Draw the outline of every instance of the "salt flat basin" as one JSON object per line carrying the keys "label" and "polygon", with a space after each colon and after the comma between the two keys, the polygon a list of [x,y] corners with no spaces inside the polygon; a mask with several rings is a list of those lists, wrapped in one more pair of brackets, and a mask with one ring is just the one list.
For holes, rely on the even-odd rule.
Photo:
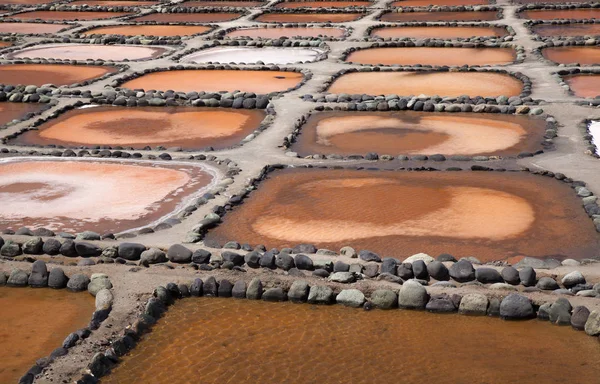
{"label": "salt flat basin", "polygon": [[223,223],[208,233],[206,240],[223,242],[232,240],[253,245],[263,244],[269,249],[273,247],[281,248],[303,243],[314,243],[318,248],[339,249],[343,246],[351,246],[357,249],[368,249],[382,255],[402,258],[421,252],[434,255],[446,252],[456,256],[476,255],[482,261],[498,260],[517,255],[536,257],[559,255],[582,259],[596,253],[600,238],[576,196],[570,187],[556,180],[524,173],[444,172],[398,172],[319,169],[288,169],[272,173],[245,202],[223,217]]}
{"label": "salt flat basin", "polygon": [[0,65],[0,83],[17,85],[17,84],[41,86],[47,84],[53,84],[57,86],[69,85],[95,79],[105,75],[118,72],[118,68],[110,66],[68,65],[60,64],[7,64],[5,65]]}
{"label": "salt flat basin", "polygon": [[0,4],[21,5],[34,5],[52,3],[58,1],[56,0],[0,0]]}
{"label": "salt flat basin", "polygon": [[455,27],[449,26],[439,26],[417,27],[407,26],[409,27],[384,27],[373,29],[370,36],[382,38],[402,38],[406,37],[417,38],[442,38],[446,39],[457,38],[484,37],[502,37],[508,34],[505,28],[497,27],[489,27],[459,26]]}
{"label": "salt flat basin", "polygon": [[0,102],[0,127],[16,119],[22,118],[29,113],[33,113],[37,112],[42,109],[42,105],[38,104],[34,104],[14,102]]}
{"label": "salt flat basin", "polygon": [[542,20],[565,19],[595,19],[600,18],[600,9],[591,9],[587,8],[585,9],[578,9],[556,10],[528,10],[517,13],[517,16],[523,19]]}
{"label": "salt flat basin", "polygon": [[489,0],[403,0],[399,1],[396,1],[391,4],[391,6],[396,7],[417,7],[440,6],[457,6],[480,5],[485,5],[489,4]]}
{"label": "salt flat basin", "polygon": [[585,98],[594,98],[600,95],[600,75],[581,74],[579,75],[569,75],[564,77],[564,79],[571,89],[575,95],[575,96]]}
{"label": "salt flat basin", "polygon": [[[0,305],[11,310],[4,310],[0,312],[0,343],[5,346],[0,349],[0,357],[2,364],[0,371],[0,383],[17,383],[22,376],[42,357],[47,357],[55,349],[61,346],[63,341],[69,334],[87,326],[94,311],[94,298],[86,292],[82,293],[73,293],[64,289],[58,290],[47,288],[36,289],[30,288],[18,288],[0,287]],[[47,319],[50,313],[52,321],[40,321],[40,319]]]}
{"label": "salt flat basin", "polygon": [[261,94],[267,94],[271,92],[283,92],[295,87],[302,81],[303,77],[302,73],[282,71],[257,71],[227,70],[200,70],[176,70],[150,73],[124,83],[120,86],[131,89],[148,89],[167,90],[171,89],[184,92],[201,91],[213,92],[238,90],[244,92],[253,92]]}
{"label": "salt flat basin", "polygon": [[93,28],[83,33],[84,35],[105,34],[110,34],[128,36],[137,36],[141,35],[150,36],[187,36],[206,33],[211,30],[211,26],[193,25],[120,25],[116,26],[110,26]]}
{"label": "salt flat basin", "polygon": [[567,46],[565,47],[550,47],[542,49],[542,55],[547,59],[559,64],[566,64],[577,63],[583,65],[596,65],[600,64],[600,47],[596,46],[580,47],[582,46]]}
{"label": "salt flat basin", "polygon": [[263,22],[286,23],[323,23],[327,22],[336,23],[348,22],[357,20],[363,17],[364,13],[265,13],[255,18],[256,21]]}
{"label": "salt flat basin", "polygon": [[320,27],[282,27],[270,28],[264,27],[262,28],[241,28],[227,33],[226,36],[231,38],[240,37],[263,38],[277,39],[283,37],[316,37],[321,36],[335,38],[340,38],[344,36],[346,30],[342,28]]}
{"label": "salt flat basin", "polygon": [[273,8],[284,8],[288,9],[303,8],[335,8],[358,7],[367,7],[373,4],[369,1],[349,1],[337,0],[331,1],[322,1],[313,0],[309,1],[286,1],[276,4]]}
{"label": "salt flat basin", "polygon": [[404,96],[425,94],[430,96],[437,95],[443,97],[457,97],[463,95],[488,97],[504,95],[509,97],[518,95],[522,92],[523,86],[522,82],[515,78],[506,74],[486,72],[414,72],[404,71],[402,72],[355,72],[345,74],[337,78],[329,88],[328,92],[336,94],[343,93],[354,94],[387,95],[395,94]]}
{"label": "salt flat basin", "polygon": [[571,24],[558,25],[554,24],[541,24],[533,26],[533,31],[540,36],[546,37],[561,36],[600,36],[600,24],[569,23]]}
{"label": "salt flat basin", "polygon": [[211,13],[155,13],[143,16],[133,18],[129,21],[151,21],[169,23],[190,23],[194,22],[199,23],[222,22],[234,20],[242,16],[242,13],[237,13],[223,12],[219,13],[215,12]]}
{"label": "salt flat basin", "polygon": [[182,3],[176,4],[177,7],[257,7],[261,6],[266,3],[262,1],[255,1],[247,0],[237,1],[215,0],[208,0],[206,1],[186,1]]}
{"label": "salt flat basin", "polygon": [[183,57],[180,61],[186,63],[206,63],[210,62],[217,63],[244,63],[248,64],[260,62],[267,64],[288,64],[300,62],[309,62],[321,60],[325,57],[325,50],[314,48],[303,48],[253,47],[243,47],[233,46],[231,47],[215,47],[202,50]]}
{"label": "salt flat basin", "polygon": [[567,0],[569,1],[561,0],[511,0],[513,3],[518,4],[552,4],[561,3],[559,4],[568,3],[588,3],[591,1],[589,0]]}
{"label": "salt flat basin", "polygon": [[472,66],[485,65],[500,65],[512,63],[515,59],[517,53],[511,48],[485,48],[437,47],[433,48],[425,47],[385,47],[381,48],[375,48],[361,49],[353,52],[347,57],[345,61],[356,64],[375,65],[413,65],[417,64],[439,66],[459,66],[468,65]]}
{"label": "salt flat basin", "polygon": [[38,23],[16,22],[2,22],[0,25],[0,33],[12,33],[35,34],[52,34],[57,32],[68,27],[68,24],[52,24]]}
{"label": "salt flat basin", "polygon": [[66,160],[39,158],[8,158],[0,162],[0,202],[5,206],[0,213],[0,221],[5,228],[17,228],[25,226],[32,228],[45,227],[56,231],[77,232],[88,230],[104,233],[116,233],[152,225],[180,211],[193,199],[215,184],[216,172],[207,166],[193,163],[175,163],[163,164],[146,161],[106,160],[85,158]]}
{"label": "salt flat basin", "polygon": [[263,110],[252,110],[217,108],[171,107],[138,107],[134,108],[106,106],[71,110],[41,125],[38,130],[29,131],[14,139],[13,143],[21,145],[41,145],[54,144],[66,146],[118,146],[140,148],[148,146],[180,147],[184,149],[197,150],[209,147],[216,149],[222,149],[238,144],[249,134],[258,128],[266,115]]}
{"label": "salt flat basin", "polygon": [[153,46],[112,45],[86,44],[46,44],[11,52],[5,56],[10,59],[23,58],[40,58],[51,59],[74,60],[89,60],[87,59],[117,61],[150,59],[158,57],[170,51],[169,48]]}
{"label": "salt flat basin", "polygon": [[158,1],[132,0],[76,0],[68,4],[75,5],[102,6],[117,7],[117,6],[128,7],[137,7],[150,6],[159,4]]}
{"label": "salt flat basin", "polygon": [[322,112],[311,115],[291,148],[301,156],[316,154],[339,154],[343,155],[364,154],[370,152],[411,155],[416,154],[430,155],[434,154],[457,155],[488,155],[515,156],[522,152],[534,152],[539,149],[545,130],[545,121],[524,116],[483,114],[453,114],[405,111],[401,112]]}
{"label": "salt flat basin", "polygon": [[385,13],[378,19],[382,21],[393,22],[427,21],[476,21],[481,20],[483,21],[498,20],[498,11],[459,11],[455,12],[445,11],[437,12],[391,12]]}
{"label": "salt flat basin", "polygon": [[592,144],[596,147],[595,150],[595,154],[599,154],[600,142],[600,121],[596,120],[597,121],[592,121],[589,123],[587,128],[589,133],[591,136],[591,140]]}
{"label": "salt flat basin", "polygon": [[77,11],[30,11],[9,16],[11,19],[24,20],[34,20],[38,19],[46,21],[59,21],[82,20],[97,20],[122,17],[122,16],[131,15],[131,13],[125,12]]}

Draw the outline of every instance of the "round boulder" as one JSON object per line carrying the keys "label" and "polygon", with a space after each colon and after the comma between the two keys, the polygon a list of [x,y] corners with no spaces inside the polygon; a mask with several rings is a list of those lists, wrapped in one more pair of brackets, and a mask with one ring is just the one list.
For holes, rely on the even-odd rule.
{"label": "round boulder", "polygon": [[66,287],[68,282],[68,278],[64,272],[61,268],[54,268],[49,272],[48,283],[48,287],[57,289],[61,289]]}
{"label": "round boulder", "polygon": [[88,291],[92,296],[96,296],[99,291],[103,289],[112,289],[112,284],[109,279],[108,275],[101,273],[96,273],[92,274],[90,282],[87,287]]}
{"label": "round boulder", "polygon": [[483,267],[481,268],[477,268],[475,272],[475,276],[477,281],[481,282],[483,284],[491,284],[504,282],[499,272],[493,268],[489,268]]}
{"label": "round boulder", "polygon": [[25,254],[29,254],[38,255],[43,253],[43,242],[41,238],[39,237],[35,237],[31,239],[26,241],[23,245],[23,253]]}
{"label": "round boulder", "polygon": [[334,298],[334,294],[331,288],[327,286],[311,286],[309,292],[308,299],[308,303],[313,304],[331,304]]}
{"label": "round boulder", "polygon": [[451,298],[446,294],[438,294],[436,295],[432,295],[430,299],[425,308],[431,312],[437,312],[442,313],[455,312],[457,308]]}
{"label": "round boulder", "polygon": [[571,325],[574,329],[579,330],[584,330],[587,321],[590,314],[590,312],[588,308],[584,306],[578,306],[573,309],[571,317]]}
{"label": "round boulder", "polygon": [[1,256],[12,257],[18,256],[22,253],[20,245],[10,240],[9,240],[4,243],[0,249],[0,254]]}
{"label": "round boulder", "polygon": [[582,273],[578,271],[574,271],[565,275],[561,280],[563,285],[568,289],[573,287],[579,284],[585,284],[586,280]]}
{"label": "round boulder", "polygon": [[258,278],[253,278],[248,285],[246,293],[246,297],[251,300],[260,300],[262,296],[263,292],[263,285],[260,279]]}
{"label": "round boulder", "polygon": [[557,282],[553,279],[549,277],[541,277],[536,285],[536,287],[542,290],[556,290],[560,288]]}
{"label": "round boulder", "polygon": [[302,254],[299,254],[294,257],[294,261],[297,269],[304,270],[312,270],[313,268],[313,262],[311,258],[307,256]]}
{"label": "round boulder", "polygon": [[373,305],[377,308],[382,309],[391,309],[397,307],[398,303],[398,296],[394,291],[385,289],[380,289],[374,291],[371,295],[370,300]]}
{"label": "round boulder", "polygon": [[31,273],[28,280],[28,284],[32,287],[46,287],[48,284],[48,279],[49,277],[47,267],[45,262],[41,260],[36,260],[33,264]]}
{"label": "round boulder", "polygon": [[426,289],[421,284],[416,281],[411,279],[405,282],[402,286],[399,292],[398,301],[399,308],[416,309],[421,309],[425,307],[429,299],[429,296]]}
{"label": "round boulder", "polygon": [[129,243],[121,243],[118,248],[118,253],[119,257],[123,258],[123,259],[132,261],[139,260],[141,256],[142,252],[146,251],[146,247],[142,244],[136,243]]}
{"label": "round boulder", "polygon": [[336,303],[351,307],[358,308],[362,306],[365,301],[365,297],[363,293],[359,290],[355,289],[345,289],[340,292],[336,297]]}
{"label": "round boulder", "polygon": [[407,263],[414,264],[414,262],[418,260],[422,261],[427,265],[434,261],[435,261],[435,259],[429,255],[424,253],[419,253],[414,255],[413,255],[404,260],[403,263]]}
{"label": "round boulder", "polygon": [[527,287],[534,286],[536,283],[536,274],[535,270],[531,267],[525,267],[519,271],[519,277],[522,285],[523,285]]}
{"label": "round boulder", "polygon": [[452,279],[460,283],[467,282],[475,280],[475,269],[470,261],[462,259],[452,265],[449,269],[449,274]]}
{"label": "round boulder", "polygon": [[432,278],[439,281],[448,281],[450,276],[448,268],[440,261],[433,261],[427,265],[427,271]]}
{"label": "round boulder", "polygon": [[507,320],[529,319],[535,316],[535,313],[532,305],[530,301],[527,297],[517,294],[510,294],[502,300],[500,307],[500,317]]}
{"label": "round boulder", "polygon": [[55,255],[59,254],[61,246],[61,242],[53,238],[48,238],[43,244],[42,249],[43,253],[49,255]]}
{"label": "round boulder", "polygon": [[142,263],[153,264],[162,263],[167,262],[167,258],[165,252],[157,248],[152,248],[143,251],[140,256],[140,260]]}
{"label": "round boulder", "polygon": [[192,251],[180,244],[174,244],[168,249],[167,253],[167,257],[171,262],[178,263],[187,263],[191,262],[192,256]]}
{"label": "round boulder", "polygon": [[501,276],[506,283],[513,285],[517,285],[519,284],[521,280],[520,279],[518,270],[511,266],[506,266],[501,272]]}
{"label": "round boulder", "polygon": [[82,274],[73,274],[69,279],[67,284],[67,288],[68,290],[78,292],[87,290],[87,287],[90,281],[90,280],[86,275]]}
{"label": "round boulder", "polygon": [[27,286],[28,282],[28,279],[29,275],[25,271],[18,269],[13,269],[10,274],[7,281],[7,285],[9,286],[22,287]]}
{"label": "round boulder", "polygon": [[262,296],[262,300],[272,302],[279,302],[286,301],[287,296],[286,295],[284,291],[281,287],[276,287],[274,288],[270,288],[266,290],[265,291]]}
{"label": "round boulder", "polygon": [[485,295],[476,293],[470,293],[463,296],[460,302],[459,308],[458,310],[460,314],[468,315],[483,316],[487,314],[488,305],[489,303],[488,299]]}
{"label": "round boulder", "polygon": [[591,336],[596,336],[600,335],[600,310],[593,310],[589,315],[584,327],[585,333]]}
{"label": "round boulder", "polygon": [[298,280],[293,282],[288,292],[288,299],[292,302],[297,303],[301,303],[306,301],[308,296],[309,290],[309,286],[307,282],[302,280]]}

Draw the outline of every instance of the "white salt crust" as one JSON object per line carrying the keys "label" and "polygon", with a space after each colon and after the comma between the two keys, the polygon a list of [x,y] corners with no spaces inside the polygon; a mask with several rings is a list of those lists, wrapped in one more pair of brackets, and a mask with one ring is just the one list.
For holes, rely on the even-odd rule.
{"label": "white salt crust", "polygon": [[299,62],[308,62],[317,61],[324,58],[325,51],[314,48],[287,48],[265,47],[261,48],[251,47],[214,47],[197,52],[183,57],[180,62],[199,63],[205,63],[209,62],[222,63],[242,63],[251,64],[259,62],[266,64],[289,64]]}

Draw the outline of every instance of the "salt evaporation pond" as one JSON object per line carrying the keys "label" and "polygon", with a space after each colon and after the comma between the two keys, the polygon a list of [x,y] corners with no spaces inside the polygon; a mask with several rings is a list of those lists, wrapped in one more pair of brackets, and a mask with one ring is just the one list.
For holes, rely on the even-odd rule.
{"label": "salt evaporation pond", "polygon": [[459,66],[468,65],[472,66],[487,65],[500,65],[512,63],[516,56],[514,49],[510,48],[482,48],[440,47],[433,48],[425,47],[384,47],[382,48],[370,48],[357,50],[349,54],[345,61],[355,64],[378,65],[417,65],[415,64],[438,66]]}
{"label": "salt evaporation pond", "polygon": [[251,47],[214,47],[199,51],[183,57],[180,61],[186,63],[206,63],[210,62],[217,63],[237,63],[253,64],[260,62],[267,64],[288,64],[300,62],[310,62],[319,60],[324,58],[325,51],[315,48],[305,48]]}
{"label": "salt evaporation pond", "polygon": [[12,52],[4,56],[9,59],[24,58],[38,58],[51,59],[74,60],[89,60],[87,59],[114,61],[152,59],[158,57],[170,51],[170,48],[147,46],[117,45],[81,44],[45,44]]}
{"label": "salt evaporation pond", "polygon": [[96,12],[88,11],[31,11],[9,16],[11,19],[24,20],[35,20],[37,19],[47,21],[61,21],[84,20],[97,20],[122,17],[123,16],[131,15],[133,13],[125,12],[104,12],[100,11]]}
{"label": "salt evaporation pond", "polygon": [[177,7],[182,7],[186,8],[193,7],[256,7],[261,6],[266,3],[262,1],[252,1],[248,0],[244,1],[237,1],[215,0],[209,0],[207,1],[184,1],[186,2],[176,4]]}
{"label": "salt evaporation pond", "polygon": [[345,29],[341,28],[323,27],[278,27],[272,28],[265,27],[261,28],[240,28],[227,33],[226,36],[232,38],[239,37],[262,38],[277,39],[283,37],[315,37],[322,36],[326,37],[339,38],[343,37],[345,33]]}
{"label": "salt evaporation pond", "polygon": [[441,6],[460,6],[481,5],[485,5],[489,4],[489,0],[402,0],[391,3],[391,6],[396,7],[418,7]]}
{"label": "salt evaporation pond", "polygon": [[596,150],[595,152],[596,154],[600,154],[598,150],[600,147],[600,121],[591,121],[588,127],[589,134],[592,136],[592,144],[596,146]]}
{"label": "salt evaporation pond", "polygon": [[150,36],[163,36],[167,37],[178,36],[187,36],[206,33],[210,31],[212,27],[199,25],[119,25],[113,26],[97,27],[82,33],[83,35],[106,34],[111,34],[127,36],[137,36],[141,35]]}
{"label": "salt evaporation pond", "polygon": [[311,0],[309,1],[285,1],[277,4],[272,8],[283,8],[287,9],[306,8],[336,8],[359,7],[367,7],[371,5],[371,2],[367,1],[345,1],[341,0],[335,1],[325,1]]}
{"label": "salt evaporation pond", "polygon": [[79,6],[84,5],[92,6],[123,7],[136,7],[151,6],[161,4],[157,1],[133,0],[76,0],[68,4]]}
{"label": "salt evaporation pond", "polygon": [[133,18],[129,21],[150,21],[162,23],[200,23],[223,22],[234,20],[242,16],[242,13],[218,12],[210,12],[205,13],[154,13]]}
{"label": "salt evaporation pond", "polygon": [[57,0],[0,0],[0,4],[22,5],[32,5],[47,4],[59,1]]}
{"label": "salt evaporation pond", "polygon": [[586,8],[580,9],[551,10],[528,10],[518,13],[517,16],[523,19],[540,20],[567,19],[595,19],[600,18],[600,9]]}
{"label": "salt evaporation pond", "polygon": [[569,86],[575,95],[575,96],[585,98],[594,98],[600,95],[600,75],[582,74],[577,75],[572,75],[564,76],[564,80]]}
{"label": "salt evaporation pond", "polygon": [[37,112],[42,109],[42,105],[38,104],[23,103],[15,102],[0,102],[0,127],[16,119],[22,118],[29,113],[33,113]]}
{"label": "salt evaporation pond", "polygon": [[589,24],[577,23],[570,23],[568,24],[540,24],[532,27],[533,31],[540,36],[546,37],[563,36],[569,37],[580,36],[600,36],[600,23]]}
{"label": "salt evaporation pond", "polygon": [[118,68],[109,66],[74,65],[56,64],[8,64],[4,65],[0,65],[0,83],[7,84],[18,85],[16,84],[41,86],[47,84],[52,84],[58,86],[69,85],[95,79],[104,75],[118,72]]}
{"label": "salt evaporation pond", "polygon": [[51,34],[55,33],[70,26],[67,24],[52,24],[38,23],[16,22],[2,22],[0,25],[0,33],[12,33],[35,34]]}
{"label": "salt evaporation pond", "polygon": [[578,47],[565,46],[563,47],[550,47],[542,49],[542,54],[545,58],[558,64],[568,64],[577,63],[581,65],[596,65],[600,64],[600,47],[597,46],[585,47],[576,46]]}
{"label": "salt evaporation pond", "polygon": [[400,27],[382,27],[373,29],[370,34],[374,37],[385,38],[402,38],[406,37],[415,38],[442,38],[446,39],[459,38],[482,37],[502,37],[507,35],[506,28],[496,27],[457,26],[429,26],[425,27],[405,26]]}
{"label": "salt evaporation pond", "polygon": [[338,23],[354,21],[364,16],[364,13],[278,13],[275,12],[271,13],[266,13],[258,16],[254,20],[261,22],[284,23],[324,23],[329,22],[334,23]]}
{"label": "salt evaporation pond", "polygon": [[460,11],[456,12],[446,11],[439,11],[437,12],[387,12],[382,15],[379,20],[389,22],[400,22],[423,21],[477,21],[481,20],[483,21],[498,20],[498,11]]}

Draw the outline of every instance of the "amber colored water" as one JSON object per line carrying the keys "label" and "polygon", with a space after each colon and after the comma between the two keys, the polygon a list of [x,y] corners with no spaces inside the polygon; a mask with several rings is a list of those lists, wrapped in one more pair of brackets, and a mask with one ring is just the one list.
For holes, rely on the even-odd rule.
{"label": "amber colored water", "polygon": [[153,89],[162,90],[173,90],[186,92],[197,91],[217,92],[238,90],[244,92],[255,92],[261,94],[266,94],[272,92],[282,92],[294,87],[302,81],[303,77],[302,73],[281,71],[249,71],[227,70],[176,70],[148,74],[126,82],[120,85],[125,88],[135,89],[139,88],[147,90]]}
{"label": "amber colored water", "polygon": [[371,5],[371,2],[367,1],[344,1],[340,0],[336,1],[286,1],[278,4],[273,8],[284,8],[288,9],[303,8],[334,8],[357,7],[367,7]]}
{"label": "amber colored water", "polygon": [[85,44],[49,44],[46,45],[28,48],[12,52],[6,55],[7,58],[35,58],[58,59],[81,60],[96,59],[116,61],[149,59],[158,57],[169,50],[163,47],[141,46],[111,45]]}
{"label": "amber colored water", "polygon": [[262,1],[231,1],[211,0],[206,1],[187,1],[183,3],[176,4],[177,7],[256,7],[261,6],[266,3]]}
{"label": "amber colored water", "polygon": [[[432,383],[445,384],[475,383],[500,384],[515,382],[526,384],[546,383],[555,384],[570,382],[575,372],[581,383],[594,381],[600,373],[598,363],[598,341],[572,329],[534,320],[523,322],[508,322],[493,318],[435,314],[407,310],[367,311],[340,306],[319,306],[304,304],[278,303],[220,298],[185,299],[175,305],[109,375],[102,379],[102,384],[122,384],[140,382],[152,384],[205,383],[260,383],[269,384],[292,383],[304,384],[363,383],[389,383],[400,382],[410,384]],[[506,340],[520,340],[518,347]]]}
{"label": "amber colored water", "polygon": [[406,111],[407,112],[358,112],[354,113],[326,112],[311,115],[291,149],[303,156],[317,153],[324,154],[365,154],[372,151],[380,153],[395,154],[417,154],[476,155],[516,155],[521,152],[534,152],[538,149],[544,133],[545,125],[544,121],[521,116],[483,114],[456,114],[430,113]]}
{"label": "amber colored water", "polygon": [[33,112],[38,112],[42,107],[38,104],[33,104],[13,102],[2,102],[0,105],[0,126],[4,125],[15,119],[21,118],[28,113]]}
{"label": "amber colored water", "polygon": [[550,47],[542,49],[542,53],[544,57],[558,64],[563,64],[578,63],[582,65],[596,65],[600,64],[600,47],[594,46],[589,47]]}
{"label": "amber colored water", "polygon": [[357,72],[345,74],[335,80],[327,91],[331,93],[367,94],[372,95],[387,95],[394,94],[406,96],[411,95],[436,95],[444,97],[457,97],[462,95],[491,97],[500,95],[511,96],[516,96],[520,94],[523,86],[521,82],[509,75],[498,73],[472,72],[405,72]]}
{"label": "amber colored water", "polygon": [[58,144],[66,146],[97,145],[142,147],[149,146],[181,147],[185,149],[202,149],[210,146],[216,149],[221,149],[237,144],[258,127],[265,116],[265,112],[261,110],[242,110],[211,108],[173,107],[156,108],[150,107],[131,108],[121,107],[98,107],[72,110],[40,126],[38,130],[28,131],[14,140],[14,144]]}
{"label": "amber colored water", "polygon": [[304,243],[314,243],[318,248],[337,249],[347,245],[360,249],[368,249],[386,256],[404,257],[421,252],[435,255],[446,252],[458,256],[474,255],[482,261],[497,260],[516,255],[539,257],[554,255],[582,258],[594,255],[599,244],[599,236],[570,187],[556,180],[523,173],[471,172],[397,172],[342,170],[288,169],[271,174],[246,201],[225,216],[221,225],[208,233],[207,239],[223,242],[230,240],[279,248]]}
{"label": "amber colored water", "polygon": [[0,348],[0,383],[17,383],[22,376],[34,365],[37,359],[48,356],[53,350],[61,346],[63,341],[70,333],[86,326],[90,321],[94,308],[94,298],[87,293],[75,293],[64,290],[56,290],[48,288],[16,288],[0,287],[0,306],[5,309],[0,312],[0,344],[4,347]]}
{"label": "amber colored water", "polygon": [[[539,4],[566,3],[590,3],[590,1],[591,0],[510,0],[514,3],[519,4]],[[591,1],[592,4],[594,2],[592,1]]]}
{"label": "amber colored water", "polygon": [[482,65],[497,65],[508,64],[514,61],[516,54],[513,48],[449,48],[441,47],[437,48],[421,47],[387,47],[383,48],[375,48],[363,49],[352,52],[345,61],[357,64],[378,65],[413,65],[418,64],[440,66],[458,66],[469,65],[473,66]]}
{"label": "amber colored water", "polygon": [[397,22],[424,21],[474,21],[481,20],[486,21],[498,19],[498,11],[483,11],[451,12],[445,11],[443,12],[390,12],[383,14],[380,18],[381,21]]}
{"label": "amber colored water", "polygon": [[521,12],[517,14],[517,16],[524,19],[541,20],[564,19],[595,19],[600,18],[600,9],[579,9],[557,10],[530,10]]}
{"label": "amber colored water", "polygon": [[323,13],[267,13],[259,16],[254,20],[261,22],[297,23],[319,23],[328,22],[337,23],[354,21],[364,16],[364,13],[337,13],[333,14]]}
{"label": "amber colored water", "polygon": [[192,22],[202,23],[213,22],[221,22],[235,20],[243,15],[240,13],[229,13],[225,12],[219,13],[215,12],[213,13],[155,13],[148,15],[133,18],[131,21],[150,21],[172,23],[181,22],[185,23]]}
{"label": "amber colored water", "polygon": [[489,4],[489,0],[401,0],[401,1],[392,2],[391,6],[396,7],[417,7],[440,6],[454,6],[477,5],[485,5]]}
{"label": "amber colored water", "polygon": [[582,75],[573,75],[565,76],[564,79],[576,96],[586,98],[594,98],[600,95],[600,76],[596,75],[590,75],[584,74]]}
{"label": "amber colored water", "polygon": [[341,28],[311,27],[296,27],[286,28],[282,27],[274,28],[268,28],[245,28],[232,31],[226,34],[226,36],[231,37],[271,38],[275,39],[283,37],[312,37],[323,36],[335,38],[339,38],[344,36],[345,30]]}
{"label": "amber colored water", "polygon": [[26,20],[33,20],[38,19],[46,21],[58,21],[81,20],[96,20],[114,18],[129,15],[132,13],[122,12],[102,12],[80,11],[82,12],[74,11],[32,11],[9,16],[13,19]]}
{"label": "amber colored water", "polygon": [[439,26],[430,26],[428,27],[385,27],[377,28],[371,31],[371,36],[383,38],[402,38],[406,37],[417,38],[445,38],[443,39],[456,38],[483,37],[500,37],[508,35],[506,29],[499,27],[484,27],[462,26],[457,27]]}
{"label": "amber colored water", "polygon": [[46,84],[53,84],[57,86],[69,85],[97,78],[109,73],[114,73],[118,71],[118,68],[107,66],[87,66],[40,64],[9,64],[0,66],[0,84],[18,84],[35,85],[40,86]]}
{"label": "amber colored water", "polygon": [[12,22],[4,22],[0,24],[0,33],[19,33],[30,34],[55,33],[69,26],[70,25],[64,24],[48,24],[38,23]]}
{"label": "amber colored water", "polygon": [[179,209],[197,193],[201,193],[214,177],[195,165],[169,164],[159,166],[150,162],[88,161],[24,160],[0,163],[0,203],[4,207],[0,213],[0,220],[4,228],[44,227],[59,231],[76,232],[91,230],[101,233],[116,233],[149,225]]}
{"label": "amber colored water", "polygon": [[136,36],[140,35],[153,36],[186,36],[205,33],[211,30],[211,27],[198,25],[119,25],[117,26],[97,27],[83,33],[84,35],[103,34],[111,34],[129,36]]}
{"label": "amber colored water", "polygon": [[133,0],[129,1],[125,0],[122,1],[118,0],[76,0],[68,4],[77,5],[102,6],[120,6],[135,7],[150,6],[159,4],[159,2],[155,1]]}
{"label": "amber colored water", "polygon": [[58,0],[0,0],[0,4],[7,4],[28,5],[33,5],[51,3],[52,3]]}
{"label": "amber colored water", "polygon": [[1,43],[0,41],[0,48],[2,48],[12,46],[12,43],[10,42],[6,42],[2,41]]}
{"label": "amber colored water", "polygon": [[533,31],[537,34],[544,37],[561,36],[600,36],[600,24],[582,24],[573,23],[569,24],[560,25],[542,24],[533,26]]}

